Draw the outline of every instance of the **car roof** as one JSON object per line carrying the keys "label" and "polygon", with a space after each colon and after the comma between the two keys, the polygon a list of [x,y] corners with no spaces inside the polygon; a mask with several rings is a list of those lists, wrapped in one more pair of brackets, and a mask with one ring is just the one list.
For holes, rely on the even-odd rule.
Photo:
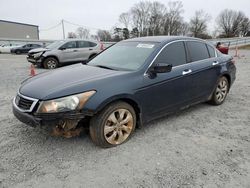
{"label": "car roof", "polygon": [[204,42],[204,40],[192,37],[178,36],[151,36],[147,37],[142,37],[136,38],[125,40],[127,42],[153,42],[164,43],[173,41],[178,40],[195,40]]}
{"label": "car roof", "polygon": [[70,39],[58,40],[61,41],[67,42],[74,41],[84,41],[93,42],[97,43],[98,41],[97,40],[87,39],[82,39],[72,38],[74,39]]}

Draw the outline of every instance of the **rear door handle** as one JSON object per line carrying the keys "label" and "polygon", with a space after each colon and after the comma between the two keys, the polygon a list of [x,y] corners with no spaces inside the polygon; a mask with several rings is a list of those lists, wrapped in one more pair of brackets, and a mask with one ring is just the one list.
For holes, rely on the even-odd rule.
{"label": "rear door handle", "polygon": [[192,70],[190,69],[186,70],[185,69],[182,73],[182,75],[186,75],[192,73]]}
{"label": "rear door handle", "polygon": [[73,50],[73,52],[78,52],[78,50]]}
{"label": "rear door handle", "polygon": [[89,49],[91,51],[94,49]]}
{"label": "rear door handle", "polygon": [[220,62],[216,61],[211,64],[214,66],[215,66],[219,64],[219,63]]}

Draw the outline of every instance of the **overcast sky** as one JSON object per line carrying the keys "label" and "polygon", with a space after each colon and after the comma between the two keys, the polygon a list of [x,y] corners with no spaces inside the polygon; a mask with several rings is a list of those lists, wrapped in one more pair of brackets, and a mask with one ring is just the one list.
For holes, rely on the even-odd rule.
{"label": "overcast sky", "polygon": [[[0,19],[5,20],[26,23],[37,25],[39,26],[41,39],[62,39],[62,31],[61,27],[56,27],[53,29],[45,31],[45,30],[54,26],[64,19],[74,23],[92,28],[97,28],[110,30],[113,26],[118,25],[118,18],[121,13],[127,11],[136,3],[141,0],[39,0],[0,0]],[[193,15],[196,10],[202,9],[211,15],[212,19],[209,25],[209,29],[212,30],[214,26],[214,21],[219,12],[225,8],[243,11],[250,18],[250,0],[205,0],[207,1],[199,0],[183,0],[184,9],[185,11],[183,15],[185,20],[188,21]],[[75,31],[77,27],[66,23],[65,26],[66,32]],[[160,2],[166,4],[170,1],[167,0],[157,0]],[[92,33],[97,31],[92,29]]]}

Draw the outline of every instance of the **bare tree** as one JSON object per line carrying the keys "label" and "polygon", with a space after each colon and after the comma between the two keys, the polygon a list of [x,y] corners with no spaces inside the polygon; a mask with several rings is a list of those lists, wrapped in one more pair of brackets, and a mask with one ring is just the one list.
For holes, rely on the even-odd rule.
{"label": "bare tree", "polygon": [[166,12],[166,8],[165,5],[156,1],[151,4],[150,12],[149,29],[152,35],[160,35],[161,33],[161,29],[163,22],[163,16],[164,16]]}
{"label": "bare tree", "polygon": [[84,39],[88,39],[90,36],[90,30],[82,27],[78,27],[80,28],[77,28],[76,32],[79,38]]}
{"label": "bare tree", "polygon": [[240,12],[242,11],[237,11],[225,9],[225,10],[222,11],[217,18],[217,22],[218,26],[222,33],[222,36],[228,37],[232,37],[239,36],[240,34],[241,26],[243,21],[245,17],[244,13]]}
{"label": "bare tree", "polygon": [[147,29],[149,25],[149,21],[150,17],[149,11],[151,6],[151,3],[148,1],[142,1],[134,5],[134,7],[132,7],[130,12],[132,15],[133,28],[137,28],[139,32],[139,36],[143,36],[148,35],[148,31]]}
{"label": "bare tree", "polygon": [[77,38],[77,37],[76,33],[72,32],[68,32],[68,34],[67,38]]}
{"label": "bare tree", "polygon": [[97,33],[97,35],[101,41],[111,41],[111,33],[109,31],[105,30],[98,30]]}
{"label": "bare tree", "polygon": [[184,21],[181,25],[179,35],[186,36],[188,35],[189,31],[189,24],[185,22]]}
{"label": "bare tree", "polygon": [[131,15],[128,13],[122,13],[119,17],[119,22],[122,23],[125,28],[129,29],[129,28],[131,21]]}
{"label": "bare tree", "polygon": [[179,35],[181,31],[182,25],[184,21],[183,20],[182,14],[184,13],[183,6],[182,2],[180,1],[170,1],[167,8],[168,8],[167,12],[164,17],[164,34],[169,35]]}
{"label": "bare tree", "polygon": [[249,18],[245,17],[242,22],[241,25],[240,31],[241,31],[242,36],[246,36],[250,30],[250,22]]}
{"label": "bare tree", "polygon": [[211,17],[202,10],[198,10],[200,11],[196,11],[194,17],[191,18],[190,22],[189,26],[190,24],[190,31],[192,35],[192,36],[196,37],[200,37],[205,34],[207,33],[207,27],[208,21],[209,21]]}

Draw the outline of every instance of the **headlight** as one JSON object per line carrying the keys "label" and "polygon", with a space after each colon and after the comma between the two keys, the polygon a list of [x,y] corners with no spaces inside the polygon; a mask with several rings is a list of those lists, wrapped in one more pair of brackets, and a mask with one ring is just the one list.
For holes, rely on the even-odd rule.
{"label": "headlight", "polygon": [[86,92],[79,94],[70,96],[52,100],[46,101],[41,102],[41,103],[37,111],[37,113],[51,113],[64,112],[73,110],[82,109],[83,107],[90,97],[96,93],[96,91],[88,91],[90,92]]}
{"label": "headlight", "polygon": [[33,54],[33,56],[35,59],[40,57],[44,52],[38,52],[40,53]]}

